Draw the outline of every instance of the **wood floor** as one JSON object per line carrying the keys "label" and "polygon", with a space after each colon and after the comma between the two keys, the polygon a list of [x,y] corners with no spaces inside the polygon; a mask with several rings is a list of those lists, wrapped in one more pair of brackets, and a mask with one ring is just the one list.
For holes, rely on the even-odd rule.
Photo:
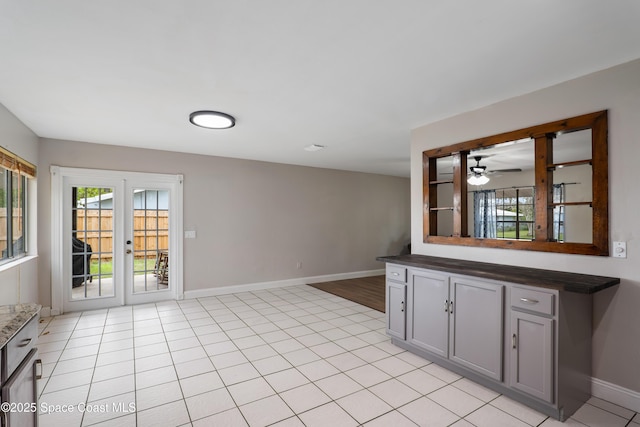
{"label": "wood floor", "polygon": [[310,284],[308,285],[316,288],[361,304],[381,312],[385,312],[385,275],[380,276],[376,276],[352,279]]}

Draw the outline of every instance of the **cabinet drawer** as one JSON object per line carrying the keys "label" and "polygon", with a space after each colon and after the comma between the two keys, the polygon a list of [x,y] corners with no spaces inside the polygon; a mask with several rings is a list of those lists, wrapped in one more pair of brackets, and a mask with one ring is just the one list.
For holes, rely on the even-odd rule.
{"label": "cabinet drawer", "polygon": [[23,326],[13,338],[11,338],[4,348],[5,356],[4,360],[3,373],[6,377],[4,379],[8,378],[23,360],[36,345],[37,339],[37,316],[36,316]]}
{"label": "cabinet drawer", "polygon": [[386,278],[397,282],[406,283],[407,279],[407,268],[395,265],[391,265],[387,264],[386,269]]}
{"label": "cabinet drawer", "polygon": [[552,316],[554,315],[554,295],[555,294],[528,288],[513,287],[511,291],[511,307]]}

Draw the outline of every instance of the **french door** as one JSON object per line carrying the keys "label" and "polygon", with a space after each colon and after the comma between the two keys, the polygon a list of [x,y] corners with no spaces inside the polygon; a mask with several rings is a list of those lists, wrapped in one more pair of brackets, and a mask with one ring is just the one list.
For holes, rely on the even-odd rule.
{"label": "french door", "polygon": [[52,235],[53,252],[52,267],[52,313],[96,309],[182,298],[182,176],[52,167],[52,223],[61,225]]}

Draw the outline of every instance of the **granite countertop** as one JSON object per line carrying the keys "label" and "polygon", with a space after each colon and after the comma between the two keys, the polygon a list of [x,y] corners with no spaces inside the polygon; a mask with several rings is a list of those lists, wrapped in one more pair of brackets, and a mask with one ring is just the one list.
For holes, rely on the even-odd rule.
{"label": "granite countertop", "polygon": [[619,284],[620,278],[590,275],[558,271],[540,269],[471,261],[410,254],[412,255],[385,256],[376,258],[378,261],[434,270],[466,275],[526,285],[547,288],[562,291],[586,294],[591,294]]}
{"label": "granite countertop", "polygon": [[8,305],[0,306],[0,348],[3,348],[8,341],[31,319],[39,313],[41,306],[33,303],[25,303],[27,304]]}

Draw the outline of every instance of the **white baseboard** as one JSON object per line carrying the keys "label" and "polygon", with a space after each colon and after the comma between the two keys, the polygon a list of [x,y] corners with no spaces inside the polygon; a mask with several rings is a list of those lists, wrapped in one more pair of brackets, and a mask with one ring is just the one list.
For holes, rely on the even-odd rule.
{"label": "white baseboard", "polygon": [[631,410],[636,412],[640,412],[640,393],[596,378],[592,378],[592,396],[599,398]]}
{"label": "white baseboard", "polygon": [[51,309],[51,307],[45,306],[47,307],[42,307],[40,311],[40,318],[45,318],[60,315],[60,311],[56,309]]}
{"label": "white baseboard", "polygon": [[374,270],[317,276],[289,279],[276,281],[253,283],[202,289],[189,291],[184,291],[184,299],[190,299],[252,291],[299,285],[357,278],[384,275],[386,270],[381,269],[379,270]]}

